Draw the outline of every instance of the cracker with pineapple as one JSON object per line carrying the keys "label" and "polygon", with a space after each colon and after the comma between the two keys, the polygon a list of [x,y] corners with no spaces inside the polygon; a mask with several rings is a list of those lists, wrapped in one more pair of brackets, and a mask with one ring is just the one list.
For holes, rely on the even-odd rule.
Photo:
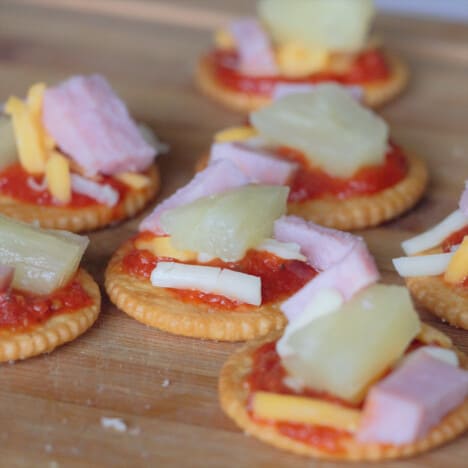
{"label": "cracker with pineapple", "polygon": [[375,107],[392,100],[406,88],[409,74],[406,65],[397,55],[386,50],[379,39],[369,33],[375,14],[374,0],[260,0],[258,4],[258,18],[246,17],[232,21],[216,33],[214,49],[200,57],[196,72],[196,80],[201,90],[208,96],[233,109],[245,112],[260,108],[267,104],[283,85],[308,86],[330,81],[359,88],[367,105]]}

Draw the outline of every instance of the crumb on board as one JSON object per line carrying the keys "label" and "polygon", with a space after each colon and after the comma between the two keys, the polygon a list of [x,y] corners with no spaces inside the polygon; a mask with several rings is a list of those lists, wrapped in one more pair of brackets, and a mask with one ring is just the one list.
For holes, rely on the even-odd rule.
{"label": "crumb on board", "polygon": [[105,417],[101,417],[101,426],[105,429],[111,429],[122,433],[127,431],[127,424],[120,418]]}
{"label": "crumb on board", "polygon": [[171,381],[170,380],[166,378],[167,379],[164,379],[161,385],[162,387],[167,388],[171,383]]}

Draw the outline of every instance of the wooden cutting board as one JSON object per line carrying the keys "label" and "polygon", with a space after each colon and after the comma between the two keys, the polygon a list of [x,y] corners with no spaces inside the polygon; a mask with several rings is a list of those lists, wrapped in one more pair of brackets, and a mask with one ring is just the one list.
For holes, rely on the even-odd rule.
{"label": "wooden cutting board", "polygon": [[[105,296],[100,320],[85,336],[49,355],[0,367],[0,465],[45,467],[104,466],[122,467],[151,466],[229,467],[310,466],[314,463],[276,450],[242,434],[222,413],[217,402],[217,376],[223,362],[239,345],[199,341],[173,336],[143,326],[116,309]],[[160,201],[191,178],[196,157],[209,147],[213,132],[226,126],[240,123],[241,117],[214,104],[197,93],[192,82],[192,68],[198,54],[209,47],[214,26],[234,14],[248,13],[252,7],[251,0],[149,1],[94,0],[0,0],[0,102],[13,93],[23,96],[30,83],[44,80],[51,84],[74,73],[104,73],[129,105],[133,114],[153,127],[161,138],[172,146],[170,154],[159,159],[164,181]],[[427,159],[432,177],[428,193],[415,210],[395,222],[363,233],[376,257],[385,282],[402,283],[391,267],[391,258],[401,254],[400,241],[434,224],[454,209],[468,171],[468,26],[387,17],[379,18],[376,29],[387,45],[404,57],[412,68],[412,82],[406,95],[381,111],[392,127],[394,139]],[[136,230],[138,219],[93,234],[84,263],[102,285],[103,271],[114,249]],[[466,467],[467,436],[442,448],[407,461],[385,465],[411,467]],[[468,352],[468,332],[450,328],[422,312],[424,319],[450,335],[461,348]],[[122,418],[126,425],[124,433],[102,427],[102,417]]]}

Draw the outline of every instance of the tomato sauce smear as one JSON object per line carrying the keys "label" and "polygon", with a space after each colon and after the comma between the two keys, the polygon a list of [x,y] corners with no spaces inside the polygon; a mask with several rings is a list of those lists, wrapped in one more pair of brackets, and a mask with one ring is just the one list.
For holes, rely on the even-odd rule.
{"label": "tomato sauce smear", "polygon": [[5,293],[0,294],[0,330],[5,329],[17,331],[26,331],[34,327],[43,323],[53,316],[65,313],[73,312],[92,305],[92,299],[77,280],[72,280],[69,284],[49,295],[36,295],[26,292],[13,290]]}
{"label": "tomato sauce smear", "polygon": [[[261,391],[287,395],[303,396],[322,400],[348,408],[357,409],[362,409],[363,404],[353,404],[328,393],[307,388],[300,392],[295,391],[285,385],[284,379],[288,374],[281,362],[281,358],[276,351],[276,341],[264,344],[254,351],[252,358],[252,366],[251,371],[246,380],[250,395],[256,392]],[[345,447],[345,442],[353,438],[353,434],[347,431],[324,426],[312,425],[284,421],[264,420],[254,415],[249,399],[247,409],[250,417],[258,424],[274,426],[282,435],[312,446],[332,454],[344,453]],[[425,344],[415,338],[406,350],[405,354],[412,352]]]}
{"label": "tomato sauce smear", "polygon": [[300,203],[322,198],[326,196],[332,196],[341,200],[359,196],[372,195],[395,185],[406,177],[408,170],[407,159],[402,149],[391,142],[383,164],[375,166],[369,166],[361,168],[351,178],[339,178],[331,176],[324,171],[316,167],[312,167],[304,154],[297,150],[285,147],[278,148],[276,152],[280,157],[297,163],[301,167],[296,172],[290,184],[289,202]]}
{"label": "tomato sauce smear", "polygon": [[[94,199],[82,194],[72,193],[72,198],[70,202],[66,204],[62,204],[57,201],[48,190],[47,187],[42,188],[42,177],[32,176],[23,169],[20,163],[15,163],[0,171],[0,195],[8,196],[22,202],[29,203],[41,206],[59,206],[65,208],[82,208],[90,206],[99,205],[100,203]],[[107,184],[119,192],[119,199],[122,200],[128,189],[124,184],[108,176],[100,176],[99,184]]]}
{"label": "tomato sauce smear", "polygon": [[299,78],[289,78],[281,75],[256,77],[243,74],[239,71],[239,56],[235,50],[215,50],[207,55],[208,60],[212,64],[217,80],[227,88],[240,92],[268,97],[272,95],[275,86],[279,83],[307,83],[314,84],[331,81],[347,85],[356,85],[387,80],[390,76],[390,68],[384,55],[379,49],[371,49],[357,55],[350,69],[345,73],[340,73],[328,71],[312,74]]}
{"label": "tomato sauce smear", "polygon": [[[227,262],[217,259],[207,263],[187,262],[181,262],[172,258],[155,257],[150,251],[133,248],[125,255],[122,261],[123,270],[128,274],[148,279],[159,261],[166,261],[224,268],[260,277],[262,284],[262,306],[281,300],[297,291],[301,288],[317,274],[315,270],[304,262],[293,260],[284,260],[270,253],[257,251],[252,249],[248,251],[244,258],[236,262]],[[167,288],[177,297],[184,302],[206,304],[219,309],[230,310],[236,309],[240,306],[245,307],[253,307],[225,297],[220,295],[207,293],[195,290],[186,290]],[[148,238],[148,233],[140,233],[134,241],[138,238]]]}

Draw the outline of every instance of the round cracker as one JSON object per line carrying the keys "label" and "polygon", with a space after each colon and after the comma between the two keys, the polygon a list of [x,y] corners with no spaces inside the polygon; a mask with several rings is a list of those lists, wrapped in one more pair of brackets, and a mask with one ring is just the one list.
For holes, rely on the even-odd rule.
{"label": "round cracker", "polygon": [[153,286],[149,280],[124,273],[122,266],[122,260],[129,251],[134,248],[132,241],[127,241],[114,254],[107,268],[105,276],[105,286],[111,300],[118,308],[137,320],[145,324],[173,334],[197,338],[224,341],[243,341],[266,335],[272,331],[284,328],[286,319],[279,309],[279,302],[259,307],[247,306],[240,306],[234,310],[225,310],[202,303],[191,303],[180,300],[168,289]]}
{"label": "round cracker", "polygon": [[53,316],[43,323],[36,326],[30,330],[25,332],[17,332],[6,329],[0,329],[0,362],[21,360],[44,353],[48,353],[52,351],[57,347],[65,343],[70,342],[90,328],[96,320],[100,312],[101,298],[99,288],[91,276],[85,271],[80,269],[77,274],[76,278],[91,298],[93,304],[84,308],[68,313],[60,314]]}
{"label": "round cracker", "polygon": [[406,283],[408,288],[415,299],[430,312],[451,325],[468,330],[468,288],[460,285],[451,285],[444,281],[443,276],[434,276],[430,277],[414,277],[406,278]]}
{"label": "round cracker", "polygon": [[[209,97],[234,110],[242,112],[250,112],[258,109],[266,105],[271,102],[271,98],[259,95],[246,93],[229,88],[225,86],[217,80],[214,66],[209,57],[205,55],[200,58],[197,65],[195,76],[196,82],[200,90]],[[409,78],[409,72],[407,67],[403,61],[398,57],[392,54],[386,53],[385,55],[390,67],[390,77],[385,80],[381,80],[360,85],[363,89],[364,93],[364,103],[371,107],[378,107],[386,103],[394,98],[402,92],[406,86]]]}
{"label": "round cracker", "polygon": [[[415,205],[423,195],[428,182],[428,171],[425,162],[419,157],[410,153],[405,153],[408,161],[408,171],[406,177],[395,185],[371,195],[356,196],[341,200],[331,196],[299,203],[288,202],[288,214],[293,214],[327,227],[343,230],[353,230],[374,227],[399,216]],[[197,162],[195,167],[196,171],[204,170],[208,162],[210,155],[204,155]]]}
{"label": "round cracker", "polygon": [[150,183],[142,189],[133,189],[129,187],[123,199],[114,207],[98,204],[76,208],[72,208],[56,206],[42,206],[20,201],[7,196],[0,195],[0,213],[27,223],[38,222],[41,227],[49,229],[60,229],[75,232],[83,232],[98,229],[113,223],[132,217],[145,207],[148,202],[154,198],[160,187],[160,176],[158,166],[152,165],[144,174],[150,179]]}
{"label": "round cracker", "polygon": [[[452,440],[468,428],[468,398],[458,407],[445,416],[441,422],[436,426],[423,438],[414,443],[397,446],[385,444],[360,444],[351,436],[344,438],[343,443],[344,450],[339,453],[332,453],[288,437],[280,433],[274,426],[259,424],[250,417],[247,411],[247,401],[250,393],[244,381],[251,371],[253,352],[261,345],[275,340],[280,337],[280,333],[274,333],[268,337],[245,345],[231,356],[222,368],[219,381],[219,393],[221,406],[225,413],[248,435],[252,435],[264,442],[284,450],[297,454],[321,459],[355,461],[378,461],[389,459],[408,457],[431,449]],[[468,369],[468,360],[466,356],[455,349],[450,339],[439,331],[423,324],[419,339],[427,343],[437,343],[441,346],[456,350],[463,368]]]}

